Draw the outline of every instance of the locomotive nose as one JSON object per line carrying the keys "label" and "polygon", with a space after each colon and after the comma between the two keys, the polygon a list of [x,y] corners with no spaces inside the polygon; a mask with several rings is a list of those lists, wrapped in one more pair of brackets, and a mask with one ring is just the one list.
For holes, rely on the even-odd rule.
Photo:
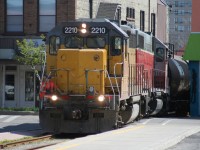
{"label": "locomotive nose", "polygon": [[[64,91],[68,91],[69,96],[70,95],[74,95],[76,94],[81,95],[85,95],[89,89],[89,87],[93,87],[98,94],[104,94],[104,78],[105,78],[102,71],[106,69],[107,61],[107,53],[105,49],[95,49],[91,50],[83,49],[72,50],[60,49],[58,53],[57,59],[61,61],[57,61],[57,68],[64,68],[62,71],[57,72],[57,74],[60,80],[58,80],[58,84],[61,88]],[[67,71],[69,72],[63,70],[66,69],[66,67],[70,71]]]}

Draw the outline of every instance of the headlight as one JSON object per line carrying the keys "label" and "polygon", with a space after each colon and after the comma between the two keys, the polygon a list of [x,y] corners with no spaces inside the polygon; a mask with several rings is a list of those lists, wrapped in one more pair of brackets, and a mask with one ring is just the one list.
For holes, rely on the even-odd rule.
{"label": "headlight", "polygon": [[103,102],[105,99],[104,95],[100,95],[98,98],[99,103],[100,102]]}
{"label": "headlight", "polygon": [[83,27],[81,28],[86,28],[86,24],[84,23],[83,22],[81,26]]}
{"label": "headlight", "polygon": [[87,31],[86,29],[81,29],[81,31],[84,35]]}
{"label": "headlight", "polygon": [[59,98],[55,95],[52,95],[51,97],[52,101],[57,101],[58,99]]}

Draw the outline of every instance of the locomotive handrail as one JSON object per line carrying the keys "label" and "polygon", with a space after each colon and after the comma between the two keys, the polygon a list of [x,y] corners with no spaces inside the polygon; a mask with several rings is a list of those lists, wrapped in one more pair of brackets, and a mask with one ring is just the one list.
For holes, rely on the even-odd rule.
{"label": "locomotive handrail", "polygon": [[[58,69],[51,69],[51,70],[50,74],[53,70],[54,72],[57,71],[67,71],[68,80],[67,81],[67,88],[69,91],[69,71],[72,69],[64,68],[60,68]],[[63,93],[61,91],[58,92]]]}
{"label": "locomotive handrail", "polygon": [[113,87],[112,82],[110,78],[109,74],[107,70],[105,70],[107,74],[108,78],[110,82],[111,87],[113,92],[114,98],[113,103],[114,107],[112,108],[115,108],[115,91]]}
{"label": "locomotive handrail", "polygon": [[51,69],[51,71],[70,71],[70,69],[60,68],[58,69]]}
{"label": "locomotive handrail", "polygon": [[[89,71],[94,72],[100,72],[100,77],[101,75],[100,80],[100,89],[104,88],[103,87],[102,83],[101,85],[102,81],[101,83],[102,75],[101,73],[105,70],[101,69],[90,69],[92,70],[88,69],[85,69],[86,85],[86,89],[88,89],[88,73]],[[102,90],[101,93],[102,94],[103,94]]]}
{"label": "locomotive handrail", "polygon": [[118,83],[116,76],[116,66],[119,65],[123,65],[123,62],[119,63],[115,63],[114,68],[114,75],[117,88],[120,98],[121,96]]}
{"label": "locomotive handrail", "polygon": [[109,74],[107,70],[105,70],[105,71],[107,75],[112,89],[112,90],[115,98],[115,92],[113,87],[112,82],[110,78]]}
{"label": "locomotive handrail", "polygon": [[[158,69],[154,69],[150,70],[152,71],[152,85],[153,83],[152,87],[152,91],[155,91],[155,89],[165,89],[165,83],[166,85],[165,81],[166,83],[165,78],[165,71]],[[159,85],[157,84],[155,84],[155,82],[154,78],[158,76],[160,76],[164,77],[164,80],[162,81],[156,80],[160,82],[156,82],[159,83]]]}

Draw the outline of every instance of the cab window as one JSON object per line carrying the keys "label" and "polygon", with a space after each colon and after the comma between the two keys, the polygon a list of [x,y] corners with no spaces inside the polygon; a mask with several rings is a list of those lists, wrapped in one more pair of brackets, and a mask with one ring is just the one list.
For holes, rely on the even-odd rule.
{"label": "cab window", "polygon": [[70,37],[66,37],[65,40],[65,47],[68,48],[82,48],[83,46],[83,38],[82,37],[74,36],[68,36]]}
{"label": "cab window", "polygon": [[164,52],[164,48],[156,48],[156,60],[157,62],[161,62],[164,61],[164,57],[165,53]]}
{"label": "cab window", "polygon": [[57,52],[60,47],[60,37],[56,36],[51,36],[50,39],[50,52],[49,50],[50,54],[57,54]]}
{"label": "cab window", "polygon": [[110,52],[111,56],[116,56],[121,55],[122,51],[122,39],[119,37],[114,37],[112,41],[111,51]]}
{"label": "cab window", "polygon": [[88,48],[104,48],[106,44],[106,42],[105,38],[101,37],[91,37],[86,39],[86,43]]}

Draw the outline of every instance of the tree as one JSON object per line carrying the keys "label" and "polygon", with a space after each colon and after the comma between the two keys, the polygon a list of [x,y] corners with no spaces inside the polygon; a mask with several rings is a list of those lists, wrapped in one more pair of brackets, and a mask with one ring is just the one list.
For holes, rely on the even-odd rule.
{"label": "tree", "polygon": [[[44,69],[44,65],[46,61],[46,57],[45,46],[44,44],[40,45],[35,45],[35,43],[31,40],[23,39],[22,41],[16,40],[18,48],[19,48],[20,52],[20,54],[15,56],[15,59],[19,62],[25,65],[30,65],[31,67],[34,71],[36,75],[39,79],[40,81],[40,75],[39,77],[38,71],[35,66],[42,65]],[[43,39],[45,38],[42,34],[41,38]]]}

